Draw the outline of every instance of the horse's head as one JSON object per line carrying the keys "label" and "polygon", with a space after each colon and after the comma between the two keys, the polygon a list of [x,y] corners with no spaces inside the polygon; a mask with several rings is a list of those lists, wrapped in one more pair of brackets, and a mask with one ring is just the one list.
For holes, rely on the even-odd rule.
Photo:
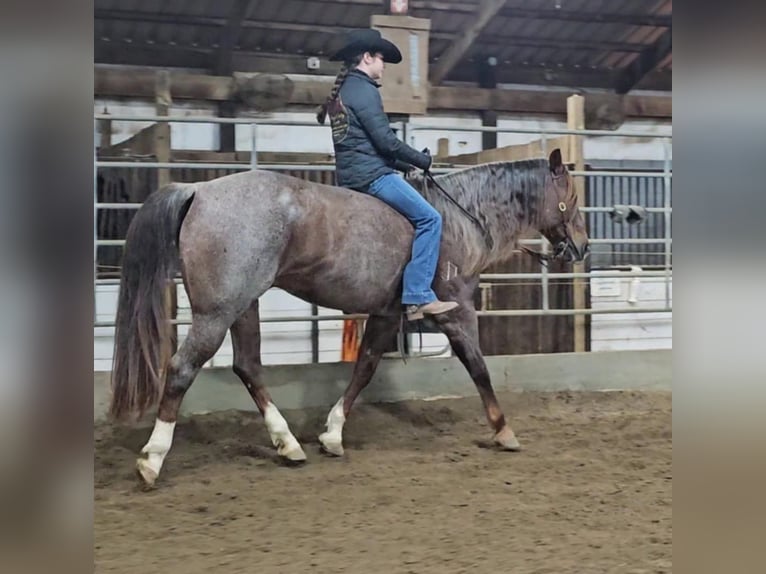
{"label": "horse's head", "polygon": [[584,218],[578,207],[578,201],[572,178],[562,160],[560,149],[556,149],[549,155],[549,163],[550,175],[546,179],[544,197],[542,208],[539,218],[538,230],[550,241],[554,249],[554,258],[564,258],[569,262],[576,262],[584,260],[590,252],[589,242]]}

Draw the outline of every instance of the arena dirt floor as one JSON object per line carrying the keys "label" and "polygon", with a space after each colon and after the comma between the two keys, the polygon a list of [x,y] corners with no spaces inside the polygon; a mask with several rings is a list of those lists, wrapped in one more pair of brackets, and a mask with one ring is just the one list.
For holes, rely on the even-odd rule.
{"label": "arena dirt floor", "polygon": [[338,460],[319,453],[317,439],[328,409],[283,412],[309,456],[306,465],[293,469],[277,463],[259,414],[235,412],[197,416],[178,425],[173,446],[155,490],[142,491],[133,472],[135,458],[151,429],[96,427],[95,478],[95,573],[267,573],[342,572],[367,574],[491,572],[555,574],[574,573],[658,574],[672,571],[672,473],[671,394],[658,392],[558,393],[502,393],[498,396],[524,448],[516,454],[488,449],[489,433],[478,398],[356,406],[345,428],[346,457]]}

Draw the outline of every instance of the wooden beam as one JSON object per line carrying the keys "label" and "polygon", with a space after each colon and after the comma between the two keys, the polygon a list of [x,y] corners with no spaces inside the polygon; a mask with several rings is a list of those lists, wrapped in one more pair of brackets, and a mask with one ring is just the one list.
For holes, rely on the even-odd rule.
{"label": "wooden beam", "polygon": [[479,8],[479,12],[470,24],[466,26],[460,36],[439,58],[438,62],[432,67],[431,82],[434,86],[440,84],[455,65],[462,59],[477,37],[489,22],[505,4],[505,0],[482,0]]}
{"label": "wooden beam", "polygon": [[534,19],[548,21],[563,21],[593,23],[614,23],[641,26],[668,27],[672,25],[672,16],[640,13],[617,13],[569,10],[553,10],[510,8],[505,8],[499,15],[508,18]]}
{"label": "wooden beam", "polygon": [[115,41],[96,40],[94,44],[94,64],[113,64],[145,67],[149,65],[160,67],[194,68],[206,71],[212,69],[213,51],[208,48],[183,48],[175,46],[161,45],[138,45]]}
{"label": "wooden beam", "polygon": [[[224,18],[198,15],[148,12],[138,11],[96,9],[94,13],[96,20],[138,22],[147,23],[177,25],[184,25],[198,27],[225,27],[230,20]],[[242,15],[236,23],[242,28],[277,30],[305,32],[334,36],[362,26],[344,25],[323,25],[319,27],[315,24],[252,19],[246,18]],[[238,11],[240,5],[233,5],[233,11]]]}
{"label": "wooden beam", "polygon": [[[212,71],[217,76],[231,75],[234,70],[233,51],[238,42],[241,32],[243,20],[252,4],[252,0],[236,0],[231,6],[228,18],[219,36],[219,45]],[[220,124],[219,129],[219,151],[226,152],[234,151],[236,144],[236,126],[232,124]],[[219,102],[217,114],[221,117],[236,117],[236,105],[229,101]]]}
{"label": "wooden beam", "polygon": [[[94,59],[96,64],[114,64],[145,67],[149,65],[162,67],[195,68],[202,70],[214,69],[216,53],[213,48],[186,47],[159,45],[131,45],[127,50],[122,43],[101,41],[95,41],[94,46]],[[232,51],[232,71],[312,75],[323,76],[336,75],[340,68],[340,64],[320,57],[320,69],[311,71],[306,65],[306,57],[299,55],[280,55],[238,51]]]}
{"label": "wooden beam", "polygon": [[[95,63],[145,66],[150,64],[154,66],[209,69],[214,66],[215,53],[214,48],[187,47],[160,45],[139,45],[131,44],[128,50],[123,43],[100,40],[94,43]],[[498,62],[498,82],[503,83],[519,83],[566,86],[576,88],[588,88],[592,87],[611,88],[617,83],[617,72],[574,67],[509,64]],[[315,75],[336,75],[340,67],[339,63],[320,58],[320,68],[312,71],[306,67],[306,55],[261,53],[236,50],[232,52],[232,69],[236,71]],[[475,83],[477,79],[477,67],[469,61],[457,65],[450,73],[449,80]]]}
{"label": "wooden beam", "polygon": [[[612,89],[616,81],[616,72],[608,70],[596,70],[585,68],[531,65],[509,64],[498,62],[496,73],[497,83],[520,84],[531,84],[541,86],[557,86],[570,88],[576,90],[587,88],[595,88]],[[455,67],[449,75],[449,81],[477,83],[479,62],[468,60]]]}
{"label": "wooden beam", "polygon": [[615,89],[618,94],[623,94],[627,93],[637,85],[644,77],[655,69],[660,62],[672,52],[672,28],[668,28],[658,39],[635,59],[619,76]]}
{"label": "wooden beam", "polygon": [[[484,89],[476,87],[450,87],[438,86],[429,88],[429,111],[473,111],[492,110],[505,113],[550,114],[566,117],[566,93],[535,90]],[[120,70],[96,67],[94,77],[94,96],[99,97],[119,97],[149,99],[154,99],[154,70]],[[235,92],[234,78],[185,73],[171,73],[171,94],[174,99],[218,101],[233,99]],[[672,118],[672,94],[665,96],[649,96],[625,95],[623,102],[626,117]],[[294,80],[295,87],[289,103],[297,105],[316,105],[324,101],[333,77],[328,75],[323,79]],[[588,93],[587,99],[596,103],[601,99],[608,99],[608,95]]]}
{"label": "wooden beam", "polygon": [[224,27],[219,36],[219,47],[217,52],[215,64],[212,71],[216,75],[229,75],[233,72],[232,65],[232,53],[239,40],[242,27],[243,20],[249,9],[253,0],[236,0],[231,6],[227,20]]}
{"label": "wooden beam", "polygon": [[[176,46],[143,46],[131,45],[130,50],[112,42],[96,41],[95,46],[95,63],[143,66],[150,62],[154,66],[209,69],[214,65],[215,51],[211,48],[183,48]],[[557,66],[522,65],[497,62],[497,79],[499,83],[514,83],[569,87],[573,89],[590,88],[612,89],[617,84],[617,71]],[[339,63],[320,58],[320,67],[316,70],[309,70],[306,66],[306,57],[298,55],[283,55],[236,51],[232,52],[232,69],[241,72],[251,72],[324,76],[335,76],[340,68]],[[459,64],[450,72],[449,80],[476,84],[478,80],[478,68],[474,62],[468,61]],[[663,89],[663,84],[654,81],[653,89]],[[672,84],[668,80],[665,89],[671,90]],[[668,74],[657,78],[671,79]]]}
{"label": "wooden beam", "polygon": [[[483,46],[490,46],[530,48],[551,48],[582,51],[640,53],[646,48],[645,44],[629,42],[579,40],[556,38],[548,38],[517,36],[503,37],[505,36],[481,34],[475,42]],[[436,32],[431,34],[431,38],[452,41],[462,34]]]}
{"label": "wooden beam", "polygon": [[[517,36],[506,37],[495,35],[482,35],[476,40],[483,45],[498,45],[514,47],[531,47],[568,49],[586,51],[614,51],[630,53],[639,53],[646,48],[645,44],[630,42],[597,41]],[[184,14],[176,14],[96,9],[95,19],[193,26],[202,27],[223,27],[227,25],[227,20],[219,17],[199,16]],[[358,27],[351,25],[338,25],[318,27],[314,24],[307,24],[292,22],[268,21],[240,18],[239,23],[242,28],[309,32],[313,34],[325,34],[333,37]],[[430,32],[430,38],[452,42],[462,36],[462,33],[437,31]]]}
{"label": "wooden beam", "polygon": [[[570,21],[592,23],[617,23],[640,26],[669,27],[672,23],[672,15],[637,13],[617,13],[569,10],[524,8],[508,7],[500,10],[499,15],[506,18],[527,19],[534,19],[548,21]],[[475,5],[467,2],[434,1],[429,0],[410,0],[410,10],[414,16],[427,16],[429,12],[474,13],[476,9]]]}
{"label": "wooden beam", "polygon": [[308,55],[304,56],[298,55],[278,55],[263,53],[244,52],[240,51],[234,53],[234,65],[236,70],[242,72],[256,72],[282,74],[295,74],[325,76],[336,76],[342,65],[338,62],[332,62],[325,58],[319,58],[320,67],[316,70],[308,69],[306,63]]}

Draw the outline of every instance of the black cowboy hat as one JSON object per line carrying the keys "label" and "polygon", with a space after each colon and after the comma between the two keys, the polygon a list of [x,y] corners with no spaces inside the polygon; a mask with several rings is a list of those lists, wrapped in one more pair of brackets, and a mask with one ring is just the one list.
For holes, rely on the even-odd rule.
{"label": "black cowboy hat", "polygon": [[344,47],[337,51],[330,59],[330,61],[347,61],[360,54],[367,52],[373,53],[378,52],[382,54],[385,62],[395,64],[401,62],[402,58],[400,51],[393,43],[383,38],[378,30],[374,29],[360,29],[351,31],[347,36]]}

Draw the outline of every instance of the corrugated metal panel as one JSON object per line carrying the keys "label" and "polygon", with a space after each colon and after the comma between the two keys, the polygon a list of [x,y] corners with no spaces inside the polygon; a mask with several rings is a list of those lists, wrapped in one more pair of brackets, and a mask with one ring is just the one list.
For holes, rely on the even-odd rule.
{"label": "corrugated metal panel", "polygon": [[[651,177],[629,177],[621,176],[619,171],[615,171],[615,175],[591,177],[586,178],[586,189],[587,205],[594,207],[612,207],[618,204],[630,204],[653,208],[664,206],[664,183],[661,178]],[[644,221],[633,225],[613,222],[607,212],[592,212],[587,214],[588,233],[591,238],[606,239],[663,239],[665,235],[665,215],[661,213],[649,213]],[[665,266],[665,247],[663,243],[653,244],[598,244],[592,246],[591,263],[593,267],[627,266],[631,265],[652,266]]]}

